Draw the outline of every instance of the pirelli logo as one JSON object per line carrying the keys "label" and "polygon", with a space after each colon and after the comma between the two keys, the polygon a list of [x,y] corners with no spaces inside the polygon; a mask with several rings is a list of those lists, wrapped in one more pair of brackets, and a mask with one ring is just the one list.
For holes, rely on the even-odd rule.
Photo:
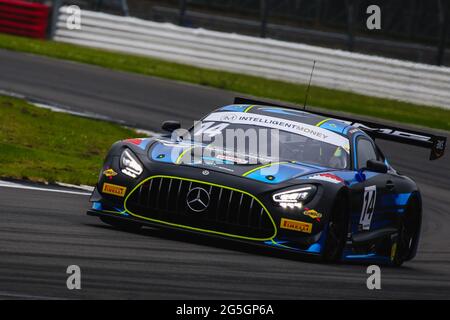
{"label": "pirelli logo", "polygon": [[280,228],[296,231],[306,233],[311,233],[312,231],[312,225],[313,224],[289,219],[281,218]]}
{"label": "pirelli logo", "polygon": [[104,183],[103,185],[102,192],[108,194],[114,195],[120,197],[124,197],[127,188],[125,187],[107,183]]}

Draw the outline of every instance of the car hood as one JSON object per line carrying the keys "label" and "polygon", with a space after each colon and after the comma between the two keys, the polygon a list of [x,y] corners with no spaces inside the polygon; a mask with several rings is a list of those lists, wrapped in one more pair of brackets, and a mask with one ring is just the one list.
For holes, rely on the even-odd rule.
{"label": "car hood", "polygon": [[[206,170],[216,171],[255,180],[266,183],[273,184],[280,183],[295,178],[312,175],[329,171],[329,168],[293,161],[261,161],[253,159],[250,163],[241,158],[235,158],[227,154],[217,157],[204,154],[207,146],[198,144],[199,145],[184,144],[162,139],[158,139],[149,150],[149,158],[153,161],[180,165],[181,166],[202,168]],[[197,154],[197,156],[191,156],[192,153]]]}

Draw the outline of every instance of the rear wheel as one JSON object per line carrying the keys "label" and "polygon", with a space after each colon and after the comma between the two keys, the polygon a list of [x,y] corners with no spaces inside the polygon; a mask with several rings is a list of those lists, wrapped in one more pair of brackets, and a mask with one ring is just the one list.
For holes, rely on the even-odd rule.
{"label": "rear wheel", "polygon": [[105,223],[117,229],[130,232],[136,232],[140,230],[142,226],[137,223],[125,221],[120,220],[109,217],[100,217],[100,220]]}
{"label": "rear wheel", "polygon": [[348,229],[348,208],[347,201],[342,197],[336,201],[331,214],[330,219],[328,223],[327,234],[324,250],[322,257],[325,262],[337,262],[341,257],[343,249],[345,245]]}
{"label": "rear wheel", "polygon": [[393,264],[399,267],[405,261],[410,259],[412,253],[413,247],[416,242],[419,235],[420,221],[420,208],[416,199],[412,199],[409,203],[403,216],[399,219],[398,234],[397,241],[393,244],[392,253],[391,251]]}

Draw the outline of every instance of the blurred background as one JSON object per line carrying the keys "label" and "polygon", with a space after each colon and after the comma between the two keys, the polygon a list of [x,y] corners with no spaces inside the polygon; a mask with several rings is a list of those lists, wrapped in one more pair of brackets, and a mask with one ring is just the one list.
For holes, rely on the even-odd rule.
{"label": "blurred background", "polygon": [[[174,237],[160,233],[135,234],[110,230],[85,216],[89,192],[97,182],[104,156],[115,141],[161,133],[161,123],[166,120],[180,120],[184,128],[217,107],[230,104],[236,95],[263,98],[316,110],[374,119],[379,122],[450,137],[450,55],[449,0],[74,0],[0,0],[0,204],[0,240],[0,298],[185,299],[363,299],[446,299],[450,290],[450,230],[448,186],[450,179],[449,155],[439,161],[428,161],[428,150],[387,141],[379,143],[394,167],[417,182],[423,195],[424,213],[421,245],[417,258],[404,268],[383,268],[383,289],[376,294],[366,288],[365,267],[356,265],[319,265],[236,252],[207,241],[188,241],[185,235]],[[86,270],[82,290],[67,290],[65,269],[74,263]],[[368,5],[378,5],[381,9],[381,30],[367,30]],[[79,186],[64,194],[68,184]],[[78,5],[82,11],[68,5]]]}
{"label": "blurred background", "polygon": [[[450,3],[446,0],[314,0],[55,0],[64,4],[77,4],[83,9],[101,11],[121,15],[128,15],[158,22],[169,22],[188,27],[208,29],[283,40],[383,56],[437,65],[450,65],[450,52],[444,49],[450,45],[449,17],[450,13]],[[378,5],[381,9],[382,30],[368,30],[366,26],[367,15],[364,9],[373,4]],[[35,1],[50,4],[55,1]]]}

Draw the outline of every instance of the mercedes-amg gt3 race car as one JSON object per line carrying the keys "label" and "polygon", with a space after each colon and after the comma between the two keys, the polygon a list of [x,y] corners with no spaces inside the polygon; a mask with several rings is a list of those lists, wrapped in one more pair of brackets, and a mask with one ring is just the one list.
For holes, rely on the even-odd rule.
{"label": "mercedes-amg gt3 race car", "polygon": [[[365,121],[359,121],[252,100],[236,98],[234,104],[222,107],[210,113],[188,130],[182,130],[178,121],[165,121],[163,128],[168,134],[147,138],[131,139],[117,142],[110,148],[91,198],[92,206],[88,213],[115,227],[127,229],[139,228],[144,225],[162,228],[169,228],[254,243],[268,247],[316,256],[325,261],[350,261],[384,263],[399,265],[415,256],[419,240],[422,216],[422,204],[420,191],[412,179],[400,174],[392,167],[375,142],[378,138],[429,148],[431,161],[444,155],[446,138],[415,131],[400,129]],[[244,136],[244,145],[238,148],[232,143],[239,134]],[[226,145],[227,133],[236,135]],[[259,142],[251,141],[252,136],[262,137]]]}

